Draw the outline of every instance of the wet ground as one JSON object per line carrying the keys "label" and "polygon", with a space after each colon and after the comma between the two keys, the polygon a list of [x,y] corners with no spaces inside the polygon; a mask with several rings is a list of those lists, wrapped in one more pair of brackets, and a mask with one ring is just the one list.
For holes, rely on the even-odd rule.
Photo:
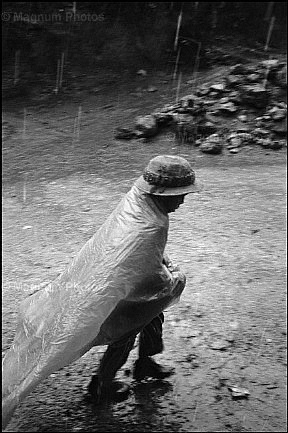
{"label": "wet ground", "polygon": [[[158,91],[135,96],[136,89],[144,84],[136,78],[129,83],[103,87],[92,93],[90,84],[68,98],[48,103],[36,98],[33,104],[22,100],[5,102],[3,116],[9,124],[3,144],[3,351],[7,350],[13,339],[19,302],[33,289],[33,285],[54,279],[98,228],[138,176],[150,158],[160,153],[179,154],[191,162],[204,189],[200,194],[189,194],[185,203],[171,218],[169,238],[167,248],[172,260],[178,263],[187,276],[187,285],[180,302],[166,312],[164,329],[165,351],[156,357],[156,361],[175,367],[175,375],[165,381],[150,381],[137,385],[131,378],[131,370],[137,355],[136,346],[119,376],[131,383],[132,392],[125,402],[98,407],[86,400],[86,388],[105,347],[93,349],[75,363],[52,375],[38,386],[22,403],[15,413],[6,431],[68,432],[72,431],[131,432],[287,432],[286,412],[286,148],[275,152],[253,147],[244,147],[239,154],[205,155],[196,148],[175,142],[173,134],[167,132],[147,143],[136,141],[114,141],[113,130],[118,126],[129,126],[137,114],[149,114],[153,109],[173,100],[176,90],[174,85],[155,75],[148,84],[157,85]],[[233,398],[231,391],[232,386],[248,389],[249,397]],[[183,94],[191,93],[184,85]],[[220,68],[214,75],[223,73]]]}

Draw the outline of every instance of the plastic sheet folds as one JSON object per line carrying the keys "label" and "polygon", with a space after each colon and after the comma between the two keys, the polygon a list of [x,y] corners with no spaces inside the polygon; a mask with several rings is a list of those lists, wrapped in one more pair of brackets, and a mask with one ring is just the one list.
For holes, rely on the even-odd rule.
{"label": "plastic sheet folds", "polygon": [[133,332],[137,332],[154,317],[178,299],[184,287],[183,276],[180,272],[169,272],[163,261],[168,229],[168,216],[161,212],[150,197],[133,186],[106,221],[80,251],[63,273],[54,281],[21,302],[17,329],[14,341],[3,359],[2,427],[5,428],[11,418],[16,407],[40,382],[54,372],[78,359],[93,346],[109,344]]}

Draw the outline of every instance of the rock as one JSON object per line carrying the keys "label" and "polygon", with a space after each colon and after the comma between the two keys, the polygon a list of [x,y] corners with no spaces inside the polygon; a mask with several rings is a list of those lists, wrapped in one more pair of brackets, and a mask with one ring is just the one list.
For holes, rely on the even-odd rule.
{"label": "rock", "polygon": [[238,148],[229,148],[229,152],[233,154],[235,154],[239,153],[240,149]]}
{"label": "rock", "polygon": [[209,91],[209,87],[205,86],[201,86],[203,87],[198,88],[195,93],[198,96],[204,96],[208,95]]}
{"label": "rock", "polygon": [[136,130],[135,132],[136,134],[136,138],[142,143],[146,143],[149,138],[149,137],[144,136],[142,132]]}
{"label": "rock", "polygon": [[100,87],[96,87],[91,89],[90,88],[90,93],[98,93],[102,90],[101,89]]}
{"label": "rock", "polygon": [[[176,110],[178,112],[188,113],[192,116],[194,117],[195,121],[199,122],[201,118],[203,120],[206,114],[206,109],[202,100],[201,100],[194,95],[188,95],[180,100],[181,107]],[[196,119],[197,116],[197,121]]]}
{"label": "rock", "polygon": [[136,122],[135,127],[142,135],[142,137],[146,138],[155,136],[157,134],[158,130],[157,123],[155,117],[152,115],[148,115],[144,116],[139,116],[136,118]]}
{"label": "rock", "polygon": [[238,105],[242,104],[241,103],[241,97],[239,91],[234,91],[229,94],[229,100],[234,103]]}
{"label": "rock", "polygon": [[153,86],[149,86],[147,89],[147,92],[156,92],[158,90],[157,87]]}
{"label": "rock", "polygon": [[245,75],[247,72],[247,67],[246,67],[242,64],[238,64],[234,65],[234,66],[230,68],[230,73],[232,74],[241,75]]}
{"label": "rock", "polygon": [[261,147],[270,149],[272,144],[272,140],[269,138],[262,138],[257,140],[257,144],[261,145]]}
{"label": "rock", "polygon": [[268,59],[270,60],[265,60],[260,63],[260,66],[264,67],[265,69],[274,70],[279,68],[281,64],[280,63],[278,59]]}
{"label": "rock", "polygon": [[255,130],[254,128],[253,135],[261,137],[268,137],[270,135],[270,131],[266,129],[260,128],[256,128]]}
{"label": "rock", "polygon": [[238,134],[234,132],[227,137],[227,141],[229,142],[233,139],[236,138]]}
{"label": "rock", "polygon": [[187,114],[193,109],[191,109],[180,107],[181,108],[177,109],[177,113],[183,114]]}
{"label": "rock", "polygon": [[226,77],[225,79],[227,87],[232,88],[236,87],[241,84],[243,83],[243,77],[238,75],[233,75],[231,74],[227,76]]}
{"label": "rock", "polygon": [[227,350],[230,346],[229,342],[228,342],[225,340],[219,340],[215,341],[210,344],[210,348],[213,350],[218,350],[223,351]]}
{"label": "rock", "polygon": [[267,89],[260,85],[243,85],[240,89],[240,93],[241,101],[246,104],[253,106],[257,108],[262,108],[266,107],[267,104],[269,99],[269,95]]}
{"label": "rock", "polygon": [[262,116],[260,117],[255,118],[255,123],[257,127],[257,128],[261,128],[264,124],[265,126],[265,122]]}
{"label": "rock", "polygon": [[199,148],[204,153],[215,154],[219,154],[222,152],[223,146],[222,140],[218,134],[211,134],[207,139],[202,142]]}
{"label": "rock", "polygon": [[137,75],[143,76],[147,76],[147,71],[143,69],[141,69],[137,71]]}
{"label": "rock", "polygon": [[280,121],[278,121],[274,123],[270,126],[270,129],[276,134],[280,136],[286,136],[287,134],[287,118],[286,118],[279,122]]}
{"label": "rock", "polygon": [[235,125],[235,130],[239,133],[249,133],[250,129],[250,127],[246,124],[241,123],[240,125],[238,124]]}
{"label": "rock", "polygon": [[217,83],[219,84],[214,84],[210,86],[210,90],[213,92],[216,92],[216,94],[221,93],[225,91],[225,83]]}
{"label": "rock", "polygon": [[227,97],[222,97],[224,98],[220,98],[218,102],[218,103],[223,104],[225,104],[229,102],[229,98]]}
{"label": "rock", "polygon": [[238,118],[238,120],[244,123],[245,123],[249,120],[248,119],[247,115],[239,115]]}
{"label": "rock", "polygon": [[279,141],[272,141],[270,147],[270,148],[274,150],[278,150],[282,148],[283,146],[283,142]]}
{"label": "rock", "polygon": [[191,94],[193,95],[188,95],[180,99],[180,103],[182,108],[193,108],[194,106],[194,102],[196,98],[195,95]]}
{"label": "rock", "polygon": [[287,115],[287,113],[286,109],[277,107],[278,106],[274,106],[274,107],[267,112],[267,113],[272,119],[276,121],[284,119]]}
{"label": "rock", "polygon": [[229,115],[234,114],[237,110],[237,108],[233,102],[228,102],[226,103],[217,105],[217,110],[222,113],[224,114],[228,114]]}
{"label": "rock", "polygon": [[172,113],[172,116],[174,124],[190,122],[192,119],[192,118],[189,114],[185,113],[181,113],[176,112]]}
{"label": "rock", "polygon": [[250,393],[247,389],[234,386],[229,386],[228,389],[232,394],[232,396],[234,399],[247,398],[249,397]]}
{"label": "rock", "polygon": [[215,124],[209,121],[205,121],[207,122],[200,123],[198,124],[197,133],[198,134],[206,136],[208,136],[212,134],[217,132],[218,128]]}
{"label": "rock", "polygon": [[287,86],[287,65],[285,65],[281,70],[277,71],[275,79],[275,84],[283,88],[286,88]]}
{"label": "rock", "polygon": [[118,129],[117,127],[114,137],[116,139],[122,140],[121,139],[125,140],[129,140],[135,138],[136,135],[135,132],[127,128],[123,128],[119,127]]}
{"label": "rock", "polygon": [[193,354],[190,354],[186,355],[185,360],[185,361],[190,362],[196,361],[194,360],[197,359],[197,354],[196,356],[193,352]]}
{"label": "rock", "polygon": [[204,106],[210,106],[215,104],[217,102],[214,100],[206,100],[204,101],[203,102]]}
{"label": "rock", "polygon": [[156,111],[152,113],[153,116],[156,120],[157,125],[160,127],[162,127],[170,124],[173,119],[173,116],[171,112],[166,112]]}
{"label": "rock", "polygon": [[240,137],[238,136],[236,136],[229,140],[229,144],[228,144],[227,148],[231,150],[235,148],[240,147],[242,145],[242,141]]}
{"label": "rock", "polygon": [[247,81],[252,82],[257,82],[261,80],[261,75],[256,73],[252,73],[254,74],[249,74],[247,77]]}
{"label": "rock", "polygon": [[280,108],[285,108],[287,111],[287,104],[283,101],[279,102],[277,102],[274,104]]}
{"label": "rock", "polygon": [[[253,144],[254,140],[254,138],[251,133],[243,132],[237,132],[239,133],[234,133],[227,137],[227,148],[230,150],[241,147],[245,145]],[[234,153],[238,153],[236,152],[231,152]]]}
{"label": "rock", "polygon": [[206,113],[206,117],[205,115],[206,120],[215,124],[219,124],[219,119],[217,119],[217,117],[212,115],[211,113]]}
{"label": "rock", "polygon": [[169,113],[167,112],[171,113],[174,112],[179,108],[181,107],[181,103],[178,102],[177,104],[173,105],[168,104],[164,105],[164,106],[161,110],[162,113]]}
{"label": "rock", "polygon": [[239,131],[238,136],[242,141],[242,145],[246,145],[253,144],[254,138],[252,134],[250,133],[244,132],[240,132]]}

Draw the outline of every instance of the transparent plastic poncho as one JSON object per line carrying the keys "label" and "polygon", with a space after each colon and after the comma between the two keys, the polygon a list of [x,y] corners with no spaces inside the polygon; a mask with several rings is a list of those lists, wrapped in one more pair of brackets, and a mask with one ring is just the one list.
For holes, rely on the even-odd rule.
{"label": "transparent plastic poncho", "polygon": [[154,317],[178,299],[184,287],[178,284],[181,279],[179,272],[170,272],[163,263],[163,257],[168,231],[168,216],[159,210],[150,196],[133,186],[109,217],[90,240],[83,247],[63,273],[54,281],[21,302],[18,324],[14,341],[3,360],[3,375],[2,426],[7,425],[16,407],[37,384],[54,372],[78,359],[93,346],[109,344],[143,328]]}

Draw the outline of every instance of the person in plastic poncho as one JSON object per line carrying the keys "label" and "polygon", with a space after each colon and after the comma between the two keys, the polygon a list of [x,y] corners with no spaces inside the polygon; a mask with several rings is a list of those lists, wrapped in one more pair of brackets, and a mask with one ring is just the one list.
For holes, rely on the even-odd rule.
{"label": "person in plastic poncho", "polygon": [[[120,398],[129,392],[128,386],[114,379],[117,372],[125,363],[134,344],[137,334],[140,329],[139,342],[139,356],[134,366],[133,377],[138,381],[147,378],[163,379],[173,374],[173,369],[163,368],[150,357],[162,352],[164,347],[162,337],[162,325],[164,321],[163,309],[172,303],[177,301],[185,286],[186,278],[179,268],[171,263],[163,248],[166,244],[168,228],[168,213],[173,212],[184,202],[185,195],[189,193],[199,191],[199,187],[195,182],[195,174],[188,162],[183,157],[163,155],[154,158],[150,161],[143,174],[135,183],[130,193],[145,203],[145,207],[153,214],[153,226],[155,243],[159,242],[161,253],[154,258],[158,262],[157,266],[162,269],[160,286],[156,281],[160,275],[149,275],[150,268],[146,268],[147,276],[142,283],[148,293],[154,291],[157,286],[157,291],[151,299],[135,304],[127,298],[118,305],[102,326],[102,331],[105,332],[116,325],[121,329],[122,325],[131,322],[131,328],[136,325],[138,320],[143,321],[154,316],[143,328],[141,323],[139,328],[109,345],[100,363],[97,374],[93,377],[88,387],[90,393],[98,402],[103,398]],[[153,246],[148,253],[153,256]]]}
{"label": "person in plastic poncho", "polygon": [[108,345],[97,372],[88,387],[89,391],[98,402],[105,397],[117,398],[126,393],[125,388],[114,379],[117,372],[126,361],[136,336],[140,333],[139,356],[133,372],[135,380],[141,380],[148,377],[163,378],[172,373],[163,369],[149,357],[163,350],[162,334],[163,310],[178,300],[185,286],[185,276],[171,264],[164,252],[168,234],[168,214],[178,208],[187,193],[198,191],[193,170],[185,159],[177,156],[162,155],[152,159],[140,177],[95,234],[83,247],[65,270],[51,283],[41,288],[21,302],[16,333],[11,347],[5,354],[2,364],[2,428],[6,426],[20,402],[42,381],[52,373],[77,360],[94,346]]}

